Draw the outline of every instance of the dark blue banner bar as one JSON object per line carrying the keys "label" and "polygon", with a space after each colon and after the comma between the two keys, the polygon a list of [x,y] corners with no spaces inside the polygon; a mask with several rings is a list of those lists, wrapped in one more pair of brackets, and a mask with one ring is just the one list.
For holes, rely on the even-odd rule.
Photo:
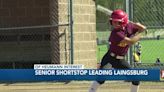
{"label": "dark blue banner bar", "polygon": [[46,81],[63,80],[124,80],[149,81],[159,81],[160,79],[160,70],[158,69],[132,69],[124,70],[106,69],[102,70],[90,69],[77,69],[79,70],[73,69],[69,70],[67,69],[63,70],[65,69],[56,70],[50,69],[51,70],[45,69],[35,69],[37,70],[31,69],[1,69],[0,72],[1,76],[0,77],[0,81]]}

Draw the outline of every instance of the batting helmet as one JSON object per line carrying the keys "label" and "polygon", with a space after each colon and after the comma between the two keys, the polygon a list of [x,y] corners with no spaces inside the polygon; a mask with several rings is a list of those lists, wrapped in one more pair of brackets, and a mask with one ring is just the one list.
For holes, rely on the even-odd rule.
{"label": "batting helmet", "polygon": [[117,21],[121,23],[119,24],[123,27],[127,25],[128,21],[128,16],[123,10],[119,9],[118,10],[114,10],[111,15],[110,20],[111,25],[112,25],[112,21]]}

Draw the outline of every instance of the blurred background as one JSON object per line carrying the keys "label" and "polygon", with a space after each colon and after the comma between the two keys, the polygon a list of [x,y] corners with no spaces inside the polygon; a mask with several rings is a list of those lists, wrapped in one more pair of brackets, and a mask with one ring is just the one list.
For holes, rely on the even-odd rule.
{"label": "blurred background", "polygon": [[131,47],[126,58],[131,65],[135,67],[148,67],[163,68],[164,58],[164,17],[163,0],[117,0],[29,0],[0,0],[1,7],[0,8],[0,51],[0,68],[10,69],[29,68],[33,68],[33,64],[84,64],[88,68],[96,68],[96,63],[100,61],[102,57],[106,52],[109,47],[108,44],[108,39],[111,31],[111,27],[108,23],[109,16],[97,10],[95,6],[100,5],[110,10],[122,9],[128,13],[130,21],[139,22],[147,26],[148,31],[147,35],[143,34],[142,40]]}
{"label": "blurred background", "polygon": [[[33,69],[33,64],[83,64],[87,68],[96,69],[97,63],[101,61],[102,57],[106,52],[109,47],[108,44],[108,39],[111,32],[111,27],[108,23],[109,16],[97,10],[95,6],[100,5],[110,10],[122,9],[128,13],[130,21],[139,22],[147,26],[148,30],[148,34],[143,34],[142,40],[131,47],[126,58],[131,65],[136,68],[157,68],[164,69],[164,7],[164,0],[0,0],[0,69]],[[12,83],[1,82],[1,87],[0,91],[5,92],[22,92],[22,90],[29,92],[55,92],[67,91],[73,92],[79,90],[80,92],[88,90],[90,84],[87,80],[87,82],[72,83],[72,85],[67,85],[70,81],[63,83],[56,81],[51,82],[37,83],[30,82],[24,83],[25,82],[15,84],[11,82]],[[163,88],[163,82],[145,82],[141,85],[146,85],[140,88],[143,92],[147,92],[149,90],[155,92],[162,92]],[[108,84],[102,87],[103,91],[109,91],[109,88],[116,92],[118,88],[123,87],[117,91],[120,92],[127,92],[129,89],[129,84],[124,82],[120,85],[120,81],[116,85],[111,84],[111,88]]]}

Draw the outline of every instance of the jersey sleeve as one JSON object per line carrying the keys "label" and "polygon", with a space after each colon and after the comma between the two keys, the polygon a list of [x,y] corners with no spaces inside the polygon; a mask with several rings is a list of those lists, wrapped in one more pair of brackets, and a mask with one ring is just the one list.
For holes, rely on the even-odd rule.
{"label": "jersey sleeve", "polygon": [[116,37],[118,38],[116,38],[118,43],[123,40],[124,40],[125,36],[123,32],[116,32]]}
{"label": "jersey sleeve", "polygon": [[134,34],[139,31],[138,29],[133,26],[133,34]]}
{"label": "jersey sleeve", "polygon": [[124,39],[125,35],[124,37],[124,34],[118,31],[117,33],[115,29],[114,31],[112,31],[111,35],[110,33],[109,42],[111,42],[113,44],[117,44]]}
{"label": "jersey sleeve", "polygon": [[135,28],[134,24],[129,23],[130,30],[132,30],[132,34],[134,34],[139,31],[137,28]]}

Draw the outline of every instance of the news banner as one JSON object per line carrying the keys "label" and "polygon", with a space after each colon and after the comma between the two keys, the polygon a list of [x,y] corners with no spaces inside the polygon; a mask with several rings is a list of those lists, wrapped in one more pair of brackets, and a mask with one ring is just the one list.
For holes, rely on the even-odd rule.
{"label": "news banner", "polygon": [[79,80],[77,81],[85,80],[89,81],[100,80],[127,80],[132,81],[130,80],[137,81],[159,81],[164,78],[164,70],[156,69],[86,69],[85,70],[84,65],[76,64],[65,64],[67,65],[61,64],[35,64],[34,67],[34,69],[0,69],[1,76],[0,77],[0,81],[46,81],[65,80]]}

